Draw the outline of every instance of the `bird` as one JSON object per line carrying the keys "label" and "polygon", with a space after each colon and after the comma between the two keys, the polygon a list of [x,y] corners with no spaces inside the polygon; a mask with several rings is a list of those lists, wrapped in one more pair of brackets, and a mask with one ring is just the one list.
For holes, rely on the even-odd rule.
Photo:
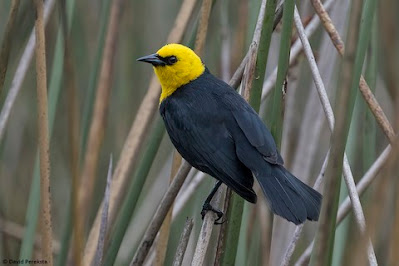
{"label": "bird", "polygon": [[181,44],[171,43],[160,48],[156,53],[138,58],[137,61],[150,63],[161,85],[161,92],[159,100],[159,110],[171,141],[174,146],[184,159],[195,168],[212,176],[218,181],[203,204],[202,215],[208,211],[214,211],[218,217],[217,221],[223,216],[222,212],[213,207],[210,203],[212,198],[222,183],[226,185],[245,200],[251,203],[256,203],[257,196],[253,188],[255,178],[258,182],[273,213],[297,225],[303,223],[307,220],[317,221],[319,217],[322,199],[321,194],[298,179],[283,166],[284,162],[278,150],[272,135],[253,108],[235,90],[222,80],[211,74],[199,56],[191,49]]}

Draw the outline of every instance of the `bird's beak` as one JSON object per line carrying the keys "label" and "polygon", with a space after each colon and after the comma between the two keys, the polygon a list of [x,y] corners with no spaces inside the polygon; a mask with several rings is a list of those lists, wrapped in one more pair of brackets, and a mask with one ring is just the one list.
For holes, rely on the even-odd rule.
{"label": "bird's beak", "polygon": [[145,62],[150,63],[154,66],[164,66],[167,64],[163,61],[162,61],[159,55],[155,53],[156,54],[152,54],[138,58],[137,61]]}

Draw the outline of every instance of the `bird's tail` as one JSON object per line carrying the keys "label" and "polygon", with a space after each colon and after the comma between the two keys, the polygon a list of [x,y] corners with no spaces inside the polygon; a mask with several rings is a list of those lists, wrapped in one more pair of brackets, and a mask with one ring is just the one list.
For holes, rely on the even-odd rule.
{"label": "bird's tail", "polygon": [[268,169],[267,173],[259,173],[255,175],[267,199],[271,209],[274,213],[296,224],[300,224],[306,221],[306,219],[317,221],[319,217],[322,198],[321,194],[305,184],[294,176],[282,166],[278,165],[270,165],[271,168]]}

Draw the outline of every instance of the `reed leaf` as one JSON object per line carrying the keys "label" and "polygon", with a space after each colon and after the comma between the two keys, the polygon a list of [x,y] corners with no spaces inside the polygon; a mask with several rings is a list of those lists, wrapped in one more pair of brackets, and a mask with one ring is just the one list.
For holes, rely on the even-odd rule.
{"label": "reed leaf", "polygon": [[348,135],[351,115],[354,107],[356,93],[360,76],[360,72],[357,79],[352,75],[361,71],[363,60],[356,55],[356,48],[358,44],[358,34],[361,10],[361,1],[353,1],[350,15],[348,36],[343,64],[340,76],[336,104],[337,113],[335,127],[331,139],[331,152],[326,171],[326,187],[329,188],[325,190],[322,209],[320,217],[320,223],[317,234],[316,243],[312,254],[311,265],[331,265],[335,235],[336,215],[338,209],[339,191],[343,166],[343,158]]}
{"label": "reed leaf", "polygon": [[290,53],[292,30],[295,1],[293,0],[285,0],[284,3],[284,10],[282,20],[282,28],[280,45],[277,76],[275,89],[273,93],[273,105],[271,113],[271,121],[270,126],[271,132],[275,140],[277,147],[281,147],[283,112],[283,95],[285,92],[285,83],[286,77],[288,73]]}

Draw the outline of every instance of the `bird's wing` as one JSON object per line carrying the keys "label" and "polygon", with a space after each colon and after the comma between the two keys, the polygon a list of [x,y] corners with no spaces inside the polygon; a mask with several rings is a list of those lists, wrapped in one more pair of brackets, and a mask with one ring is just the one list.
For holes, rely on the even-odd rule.
{"label": "bird's wing", "polygon": [[[252,189],[253,179],[251,171],[242,164],[236,155],[234,142],[224,124],[221,118],[221,114],[212,115],[208,110],[212,110],[212,103],[208,101],[207,104],[202,104],[203,111],[200,104],[197,105],[194,113],[193,106],[186,106],[190,103],[175,100],[174,104],[170,103],[161,114],[163,117],[167,130],[172,142],[183,158],[195,167],[215,177],[233,189],[244,198],[251,202],[256,202],[256,195]],[[197,101],[201,102],[200,97]],[[192,110],[191,112],[187,112],[187,110]]]}
{"label": "bird's wing", "polygon": [[[237,103],[230,108],[235,120],[243,132],[245,136],[252,146],[256,148],[263,156],[266,161],[273,164],[283,165],[284,163],[282,158],[278,151],[274,140],[270,132],[254,110],[242,99],[239,95],[230,93],[226,95],[225,99],[231,103]],[[238,100],[230,98],[232,98],[241,98]]]}

